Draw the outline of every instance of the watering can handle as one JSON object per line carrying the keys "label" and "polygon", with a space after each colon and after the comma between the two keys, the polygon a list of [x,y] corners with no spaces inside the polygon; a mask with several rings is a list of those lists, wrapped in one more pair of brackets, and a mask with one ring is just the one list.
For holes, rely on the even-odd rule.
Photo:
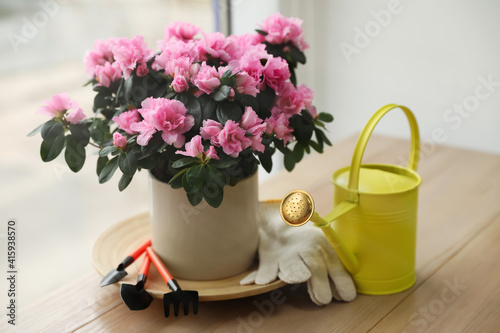
{"label": "watering can handle", "polygon": [[359,173],[363,155],[368,141],[375,127],[382,117],[392,109],[399,108],[403,110],[408,119],[411,131],[411,148],[408,166],[411,170],[416,171],[419,160],[420,146],[419,129],[415,118],[412,112],[407,107],[394,104],[389,104],[378,110],[369,120],[361,133],[356,146],[355,149],[351,164],[351,169],[348,186],[348,189],[352,196],[347,200],[358,203],[359,199],[358,195]]}

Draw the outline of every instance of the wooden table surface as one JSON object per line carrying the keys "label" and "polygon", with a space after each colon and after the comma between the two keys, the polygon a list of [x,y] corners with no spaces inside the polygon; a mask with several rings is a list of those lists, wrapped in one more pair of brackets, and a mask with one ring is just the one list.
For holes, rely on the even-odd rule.
{"label": "wooden table surface", "polygon": [[[305,285],[288,285],[276,291],[242,299],[201,303],[198,315],[164,318],[161,300],[156,299],[147,310],[132,312],[122,303],[117,285],[99,288],[101,277],[93,271],[53,292],[42,300],[18,310],[18,332],[271,332],[500,332],[500,156],[496,155],[440,146],[428,143],[422,146],[421,161],[418,172],[424,178],[419,193],[417,245],[417,283],[409,290],[389,296],[372,296],[360,295],[351,303],[334,302],[321,308],[310,301]],[[353,137],[327,149],[323,155],[316,154],[301,162],[292,173],[284,172],[260,185],[260,200],[281,197],[290,190],[298,188],[309,191],[315,199],[320,216],[331,211],[333,189],[330,180],[331,172],[349,164],[357,137]],[[403,164],[409,152],[409,141],[374,135],[369,144],[364,158],[365,162]],[[0,333],[10,327],[2,320]]]}

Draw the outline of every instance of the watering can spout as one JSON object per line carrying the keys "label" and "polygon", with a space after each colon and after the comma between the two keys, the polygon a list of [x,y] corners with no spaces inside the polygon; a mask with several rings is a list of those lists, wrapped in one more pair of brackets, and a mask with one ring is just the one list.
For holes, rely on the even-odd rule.
{"label": "watering can spout", "polygon": [[326,219],[322,218],[314,209],[314,202],[310,194],[301,190],[296,190],[289,193],[282,199],[280,212],[282,219],[288,224],[292,226],[300,226],[310,221],[314,222],[315,226],[320,227],[331,245],[334,249],[345,267],[350,274],[356,274],[359,269],[359,263],[357,258],[354,254],[345,244],[331,226],[330,222],[354,208],[359,204],[346,201],[339,205],[328,215]]}

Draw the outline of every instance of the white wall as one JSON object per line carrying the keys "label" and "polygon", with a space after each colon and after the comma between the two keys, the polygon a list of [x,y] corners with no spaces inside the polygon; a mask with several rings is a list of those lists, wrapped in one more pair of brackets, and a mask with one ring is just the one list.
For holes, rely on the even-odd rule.
{"label": "white wall", "polygon": [[[278,9],[285,15],[303,18],[307,41],[312,45],[306,52],[309,62],[298,71],[298,80],[311,86],[316,91],[316,104],[320,110],[331,112],[335,117],[334,124],[330,128],[334,142],[360,131],[370,116],[380,107],[389,103],[396,103],[408,106],[416,115],[420,127],[422,140],[426,141],[478,150],[500,153],[500,19],[500,2],[492,0],[462,1],[443,0],[439,1],[421,0],[376,0],[370,1],[287,0],[280,1]],[[401,113],[395,112],[382,121],[376,132],[396,136],[408,137],[408,127]],[[261,0],[242,12],[234,11],[234,22],[243,21],[238,14],[253,18],[275,7],[274,2],[263,6]],[[255,23],[251,23],[244,31],[254,29]]]}

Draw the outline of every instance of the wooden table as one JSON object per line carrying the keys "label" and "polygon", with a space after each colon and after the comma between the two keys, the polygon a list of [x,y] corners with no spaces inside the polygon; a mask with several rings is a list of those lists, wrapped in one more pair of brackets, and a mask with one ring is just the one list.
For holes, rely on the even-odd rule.
{"label": "wooden table", "polygon": [[[100,276],[95,272],[91,272],[77,280],[56,290],[42,300],[19,310],[17,332],[178,332],[441,332],[499,332],[500,325],[500,156],[435,145],[429,142],[423,146],[419,173],[423,179],[420,192],[417,244],[417,283],[405,292],[387,296],[372,296],[360,295],[351,303],[334,302],[324,307],[318,307],[310,301],[305,285],[289,285],[275,291],[242,299],[202,303],[196,316],[163,318],[162,301],[157,300],[145,311],[132,312],[122,303],[117,286],[99,287]],[[301,162],[292,173],[282,173],[261,185],[261,199],[280,198],[288,191],[297,188],[309,191],[315,198],[319,215],[324,215],[331,210],[333,188],[329,181],[331,173],[341,167],[349,164],[357,137],[353,137],[326,150],[323,155],[316,154]],[[409,152],[409,141],[379,136],[374,136],[370,142],[364,158],[366,162],[402,164]],[[7,326],[2,319],[0,331],[5,333]]]}

